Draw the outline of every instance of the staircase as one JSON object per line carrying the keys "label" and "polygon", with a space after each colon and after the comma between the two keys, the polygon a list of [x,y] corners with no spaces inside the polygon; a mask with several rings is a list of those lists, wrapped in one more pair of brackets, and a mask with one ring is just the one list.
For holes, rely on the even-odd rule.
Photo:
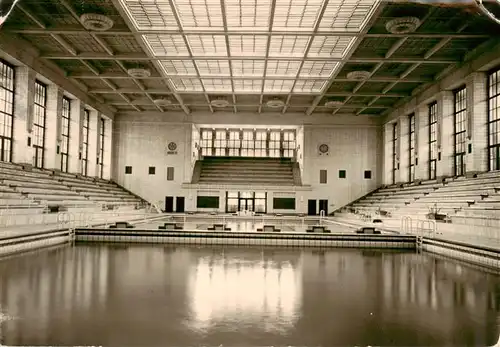
{"label": "staircase", "polygon": [[193,174],[192,183],[205,184],[261,185],[297,186],[301,185],[300,170],[298,166],[289,158],[265,158],[243,157],[205,157],[204,159],[197,162]]}

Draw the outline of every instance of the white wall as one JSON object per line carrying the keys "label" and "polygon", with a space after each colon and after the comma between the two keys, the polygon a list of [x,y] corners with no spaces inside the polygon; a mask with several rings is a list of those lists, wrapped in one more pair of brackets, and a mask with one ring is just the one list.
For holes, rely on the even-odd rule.
{"label": "white wall", "polygon": [[[307,212],[307,199],[328,199],[328,212],[345,205],[377,188],[381,181],[381,177],[379,168],[382,161],[382,153],[380,149],[382,144],[382,132],[380,126],[359,125],[355,126],[336,126],[328,127],[304,126],[304,160],[303,183],[312,185],[312,191],[307,193],[301,207],[302,211]],[[329,148],[329,155],[320,155],[318,150],[319,144],[327,144]],[[320,173],[322,169],[327,170],[327,184],[320,184]],[[364,179],[364,170],[372,170],[371,179]],[[339,179],[339,170],[346,170],[346,179]]]}
{"label": "white wall", "polygon": [[[114,180],[127,189],[151,202],[164,206],[165,196],[184,196],[181,186],[182,183],[190,182],[192,173],[191,167],[192,145],[192,124],[175,124],[164,122],[159,119],[139,117],[117,117],[114,123],[113,144],[113,157],[115,169]],[[167,146],[171,141],[177,144],[176,154],[167,154]],[[167,167],[174,167],[174,181],[167,181]],[[157,169],[155,175],[149,175],[148,170],[149,166],[153,166]],[[132,174],[125,174],[125,166],[132,166]]]}
{"label": "white wall", "polygon": [[399,122],[399,140],[400,169],[396,174],[396,183],[408,182],[408,114],[415,113],[416,119],[416,126],[418,157],[418,162],[415,178],[425,180],[429,178],[428,111],[429,104],[437,101],[437,136],[438,150],[441,154],[441,160],[437,162],[437,178],[454,175],[453,153],[454,149],[453,125],[454,99],[453,90],[464,85],[467,90],[467,137],[467,144],[472,144],[472,153],[465,153],[466,172],[469,174],[487,171],[487,75],[490,70],[500,67],[500,44],[496,41],[488,45],[487,51],[477,56],[471,55],[469,60],[459,68],[443,76],[435,83],[424,89],[415,92],[414,95],[389,113],[384,121],[386,130],[383,183],[391,183],[392,155],[392,123]]}
{"label": "white wall", "polygon": [[[196,139],[198,128],[191,123],[173,123],[160,116],[150,114],[141,116],[137,115],[117,116],[114,122],[113,145],[115,173],[113,178],[121,185],[149,201],[164,206],[165,196],[184,196],[186,200],[186,210],[193,210],[196,198],[196,190],[182,188],[182,183],[190,183],[192,176],[194,143]],[[340,123],[336,125],[306,125],[300,128],[298,139],[303,157],[302,173],[303,183],[312,187],[312,191],[301,191],[296,193],[296,212],[307,213],[307,199],[328,199],[330,212],[366,194],[378,186],[381,176],[376,169],[378,161],[382,162],[381,139],[381,129],[373,118],[353,117],[347,122],[339,117]],[[319,156],[317,148],[323,142],[330,146],[330,156]],[[177,154],[168,156],[166,147],[170,141],[178,144]],[[319,169],[326,169],[328,173],[328,184],[319,184]],[[175,168],[175,181],[167,181],[166,175],[168,165]],[[338,172],[341,168],[347,171],[347,179],[338,179]],[[371,180],[364,180],[364,170],[372,170]],[[156,175],[148,175],[148,166],[156,166]],[[125,175],[125,166],[132,166],[132,175]],[[224,197],[221,191],[221,211],[223,207]],[[268,203],[272,201],[273,195],[271,191]],[[268,212],[278,212],[273,210],[268,208]]]}

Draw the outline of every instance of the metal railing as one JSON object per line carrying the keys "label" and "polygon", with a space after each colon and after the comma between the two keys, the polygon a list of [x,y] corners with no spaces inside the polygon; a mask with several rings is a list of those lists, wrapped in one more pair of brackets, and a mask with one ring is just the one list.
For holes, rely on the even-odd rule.
{"label": "metal railing", "polygon": [[432,235],[436,234],[436,222],[432,220],[422,219],[414,219],[410,216],[401,216],[401,232],[409,234],[414,234],[420,236],[428,235]]}

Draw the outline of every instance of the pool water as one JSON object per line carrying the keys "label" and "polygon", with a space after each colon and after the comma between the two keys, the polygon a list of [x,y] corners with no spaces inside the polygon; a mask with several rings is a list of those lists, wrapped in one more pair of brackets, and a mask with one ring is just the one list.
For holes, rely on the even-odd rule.
{"label": "pool water", "polygon": [[165,223],[174,223],[177,225],[182,225],[184,230],[198,230],[203,231],[208,230],[216,224],[222,224],[232,232],[255,232],[259,229],[262,229],[264,225],[269,226],[273,226],[282,232],[293,233],[303,233],[315,226],[323,226],[328,230],[335,233],[354,233],[355,229],[343,225],[329,220],[309,219],[293,218],[281,219],[263,219],[258,217],[252,218],[233,217],[231,216],[226,217],[196,216],[187,216],[187,218],[177,217],[167,217],[164,219],[158,219],[137,224],[135,228],[144,229],[151,229],[156,230]]}
{"label": "pool water", "polygon": [[0,344],[11,345],[200,346],[345,346],[364,345],[393,346],[493,345],[499,339],[500,277],[426,254],[390,250],[320,249],[282,249],[239,247],[206,247],[112,244],[77,244],[0,261],[0,313]]}

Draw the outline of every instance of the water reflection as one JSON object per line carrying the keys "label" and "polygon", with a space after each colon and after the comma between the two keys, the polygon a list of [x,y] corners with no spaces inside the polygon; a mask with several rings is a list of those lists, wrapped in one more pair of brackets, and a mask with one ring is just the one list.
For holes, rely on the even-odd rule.
{"label": "water reflection", "polygon": [[324,345],[409,345],[491,345],[497,342],[500,282],[497,276],[426,255],[385,251],[335,250],[306,250],[241,248],[90,245],[79,246],[0,261],[0,313],[16,318],[0,322],[0,344],[15,345],[177,345]]}
{"label": "water reflection", "polygon": [[[190,296],[189,300],[192,313],[192,325],[204,329],[218,325],[236,321],[242,325],[262,324],[266,331],[285,331],[292,328],[297,319],[301,301],[301,272],[299,267],[288,259],[274,259],[270,252],[263,251],[253,257],[243,257],[235,252],[223,252],[217,255],[200,257],[196,265],[192,267],[189,280]],[[292,259],[298,256],[292,254]]]}

